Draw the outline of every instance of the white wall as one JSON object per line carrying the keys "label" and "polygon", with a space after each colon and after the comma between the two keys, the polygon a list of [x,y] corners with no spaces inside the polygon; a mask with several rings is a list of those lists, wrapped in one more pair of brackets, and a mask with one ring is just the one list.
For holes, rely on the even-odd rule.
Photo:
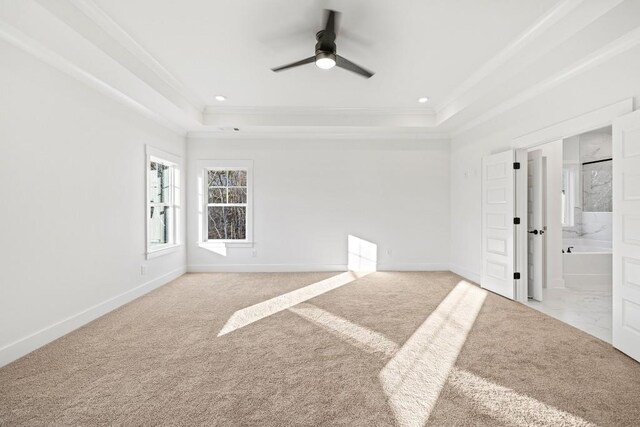
{"label": "white wall", "polygon": [[[347,238],[349,234],[378,244],[378,269],[438,270],[448,269],[450,233],[449,210],[449,142],[443,141],[341,139],[321,140],[275,139],[261,140],[237,139],[223,140],[188,138],[189,197],[188,264],[192,271],[215,271],[224,270],[247,271],[345,270],[347,262]],[[229,248],[224,256],[199,247],[197,221],[198,201],[194,191],[198,172],[195,167],[196,161],[204,159],[246,159],[254,161],[254,233],[256,257],[252,256],[252,248]]]}
{"label": "white wall", "polygon": [[453,138],[451,156],[451,204],[452,226],[451,257],[452,269],[472,279],[478,279],[481,272],[481,186],[479,175],[482,156],[510,149],[515,138],[606,106],[634,96],[637,104],[640,95],[640,48],[636,47],[583,74],[578,76],[495,118],[485,124]]}
{"label": "white wall", "polygon": [[[182,273],[186,262],[184,245],[178,252],[153,260],[145,261],[145,143],[184,157],[185,140],[19,50],[0,40],[0,199],[2,205],[0,227],[0,366],[12,360]],[[146,275],[141,275],[142,264],[147,266]]]}

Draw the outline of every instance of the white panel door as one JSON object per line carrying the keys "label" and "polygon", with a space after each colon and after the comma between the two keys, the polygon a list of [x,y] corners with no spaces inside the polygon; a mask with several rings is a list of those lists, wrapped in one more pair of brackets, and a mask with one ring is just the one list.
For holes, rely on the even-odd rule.
{"label": "white panel door", "polygon": [[544,237],[543,214],[543,181],[542,150],[536,150],[528,153],[528,165],[527,172],[528,176],[527,185],[527,222],[528,232],[527,237],[528,295],[538,301],[542,301],[543,276],[544,272],[543,263],[543,249]]}
{"label": "white panel door", "polygon": [[640,362],[640,110],[615,120],[613,124],[613,285],[612,293],[613,307],[613,346]]}
{"label": "white panel door", "polygon": [[513,150],[488,156],[483,158],[482,171],[482,268],[481,287],[511,299],[515,297],[514,272],[514,228],[513,224],[514,210],[514,172],[513,168],[514,156]]}

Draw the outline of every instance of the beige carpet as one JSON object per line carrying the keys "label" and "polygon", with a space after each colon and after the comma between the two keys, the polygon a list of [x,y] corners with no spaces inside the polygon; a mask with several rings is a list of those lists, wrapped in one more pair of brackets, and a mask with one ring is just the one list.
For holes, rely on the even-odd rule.
{"label": "beige carpet", "polygon": [[640,365],[604,342],[523,305],[481,291],[478,287],[460,288],[461,277],[445,272],[405,273],[379,272],[363,277],[288,308],[287,300],[277,299],[262,311],[274,310],[283,302],[284,309],[217,337],[230,318],[237,311],[335,276],[339,273],[261,274],[189,274],[0,369],[0,425],[340,425],[349,426],[428,425],[640,425]]}

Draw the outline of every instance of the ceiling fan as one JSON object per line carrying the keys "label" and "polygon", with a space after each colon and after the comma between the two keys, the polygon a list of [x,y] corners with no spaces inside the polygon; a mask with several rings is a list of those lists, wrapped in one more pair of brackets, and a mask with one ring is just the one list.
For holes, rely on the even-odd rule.
{"label": "ceiling fan", "polygon": [[368,79],[375,74],[363,68],[341,56],[336,54],[336,18],[340,13],[332,10],[325,10],[327,18],[325,28],[316,34],[316,38],[315,55],[299,61],[272,69],[272,71],[277,72],[315,62],[317,67],[323,69],[330,69],[336,66],[358,74]]}

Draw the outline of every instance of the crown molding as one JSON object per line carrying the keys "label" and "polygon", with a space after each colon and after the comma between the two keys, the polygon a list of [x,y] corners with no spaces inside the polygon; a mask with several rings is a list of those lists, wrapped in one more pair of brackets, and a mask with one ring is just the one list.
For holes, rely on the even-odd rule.
{"label": "crown molding", "polygon": [[[576,0],[564,0],[552,8],[500,52],[481,67],[458,87],[435,108],[438,125],[442,124],[472,105],[482,97],[488,94],[495,87],[513,77],[565,41],[569,39],[620,4],[624,0],[600,0],[596,1]],[[532,49],[527,50],[536,41],[540,42]],[[518,61],[510,61],[518,56],[523,58]],[[555,25],[564,19],[561,25]],[[565,19],[571,14],[571,19]]]}
{"label": "crown molding", "polygon": [[205,102],[170,72],[150,53],[144,48],[134,39],[101,8],[93,0],[67,0],[72,4],[120,45],[133,55],[149,69],[155,73],[159,78],[173,90],[186,100],[196,109],[200,111],[205,107]]}
{"label": "crown molding", "polygon": [[88,72],[14,27],[0,19],[0,38],[6,41],[36,58],[105,95],[119,102],[136,111],[145,117],[152,120],[167,129],[179,135],[185,135],[185,129],[175,124],[153,110]]}
{"label": "crown molding", "polygon": [[452,132],[452,137],[457,137],[466,132],[506,112],[579,75],[602,64],[611,59],[631,49],[640,44],[640,26],[578,61],[549,77],[532,86],[493,108],[478,116]]}
{"label": "crown molding", "polygon": [[244,130],[237,132],[232,131],[212,130],[192,131],[187,133],[187,139],[243,140],[318,140],[327,139],[350,140],[356,139],[383,140],[449,141],[451,136],[447,133],[407,128],[350,128],[302,127],[276,127],[274,128],[256,128]]}
{"label": "crown molding", "polygon": [[[204,102],[200,101],[148,52],[91,0],[29,0],[24,3],[32,3],[47,11],[49,15],[82,38],[98,52],[107,56],[139,81],[137,87],[131,87],[132,93],[153,90],[157,96],[164,98],[161,102],[173,104],[173,108],[180,111],[186,121],[196,125],[202,122],[202,110]],[[54,44],[58,34],[52,33]],[[63,56],[67,56],[66,52],[59,51]]]}
{"label": "crown molding", "polygon": [[264,107],[246,106],[218,106],[210,105],[205,107],[204,113],[225,113],[250,114],[255,113],[278,114],[292,114],[305,115],[321,113],[358,115],[359,114],[375,114],[379,115],[398,114],[428,116],[435,116],[434,110],[430,107],[420,108],[387,108],[365,107],[319,107],[299,106],[291,107],[269,106]]}
{"label": "crown molding", "polygon": [[219,107],[207,106],[203,114],[203,122],[205,126],[226,127],[253,127],[257,126],[276,127],[394,127],[423,128],[432,128],[436,126],[436,117],[432,109],[337,108],[319,107]]}
{"label": "crown molding", "polygon": [[527,45],[538,37],[585,0],[564,0],[553,7],[535,22],[532,26],[528,28],[514,40],[483,65],[458,87],[451,92],[440,104],[436,106],[436,111],[440,114],[451,104],[455,103],[458,99],[492,73],[498,69],[517,53],[523,50]]}

